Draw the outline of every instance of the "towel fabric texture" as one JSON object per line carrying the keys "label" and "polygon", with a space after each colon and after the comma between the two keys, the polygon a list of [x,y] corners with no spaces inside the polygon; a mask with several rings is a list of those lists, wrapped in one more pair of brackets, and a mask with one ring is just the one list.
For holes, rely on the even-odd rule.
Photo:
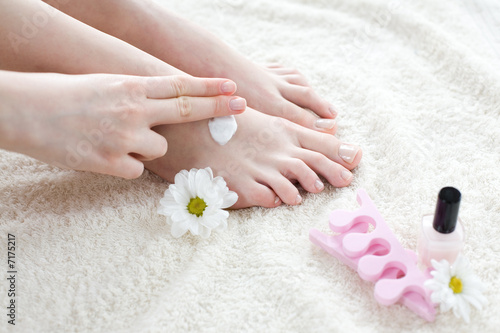
{"label": "towel fabric texture", "polygon": [[[273,209],[253,208],[230,212],[228,229],[205,240],[188,235],[174,240],[163,217],[155,212],[168,183],[147,171],[137,180],[126,180],[103,175],[59,169],[15,153],[0,150],[0,268],[2,277],[0,284],[0,332],[15,331],[8,321],[7,234],[15,235],[15,281],[16,332],[428,332],[495,332],[500,326],[500,25],[500,8],[497,1],[465,1],[299,0],[253,1],[231,0],[164,0],[160,3],[205,27],[258,63],[280,63],[297,68],[307,76],[312,86],[339,109],[337,136],[345,142],[361,145],[364,156],[349,187],[336,189],[328,185],[321,194],[304,194],[301,206],[283,206]],[[433,213],[439,189],[451,185],[463,192],[460,213],[466,235],[464,254],[487,287],[488,304],[482,311],[472,310],[469,326],[449,313],[438,313],[435,322],[428,323],[403,306],[380,306],[373,297],[373,284],[363,281],[356,273],[312,244],[307,237],[312,227],[327,233],[329,213],[336,209],[357,209],[356,190],[364,187],[405,249],[415,249],[422,215]]]}

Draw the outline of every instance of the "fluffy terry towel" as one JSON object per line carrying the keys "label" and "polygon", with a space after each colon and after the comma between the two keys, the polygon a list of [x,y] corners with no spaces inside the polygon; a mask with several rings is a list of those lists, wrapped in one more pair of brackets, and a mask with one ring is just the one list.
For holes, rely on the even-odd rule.
{"label": "fluffy terry towel", "polygon": [[[500,326],[500,57],[498,20],[500,9],[497,1],[469,1],[282,0],[270,1],[209,0],[163,1],[165,5],[206,27],[259,63],[278,62],[300,68],[318,92],[340,108],[338,138],[364,147],[364,157],[351,186],[339,189],[328,186],[322,194],[305,194],[302,206],[271,209],[255,208],[231,212],[228,230],[203,240],[188,235],[173,240],[163,217],[155,212],[168,183],[148,172],[133,182],[89,173],[61,170],[14,153],[0,151],[0,246],[2,278],[0,285],[0,331],[15,330],[7,324],[7,233],[16,236],[16,332],[409,332],[495,332]],[[333,209],[356,209],[355,192],[364,187],[403,246],[415,250],[421,215],[433,212],[438,189],[449,184],[460,189],[463,196],[460,215],[466,230],[465,254],[488,289],[489,305],[482,311],[472,311],[469,326],[449,313],[438,314],[435,323],[428,323],[401,305],[379,306],[373,296],[373,285],[360,279],[356,273],[315,246],[307,239],[310,228],[328,231],[328,215]]]}

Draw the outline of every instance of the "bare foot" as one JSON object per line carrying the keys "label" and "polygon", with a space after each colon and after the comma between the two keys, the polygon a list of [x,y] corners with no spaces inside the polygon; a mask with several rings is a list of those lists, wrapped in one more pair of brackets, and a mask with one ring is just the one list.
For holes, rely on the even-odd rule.
{"label": "bare foot", "polygon": [[297,69],[284,67],[278,64],[273,64],[263,67],[248,61],[244,67],[224,74],[228,77],[233,77],[238,86],[237,93],[246,99],[249,106],[267,114],[284,118],[308,128],[329,133],[334,135],[337,129],[335,118],[338,113],[333,106],[318,95],[305,78]]}
{"label": "bare foot", "polygon": [[154,129],[166,138],[169,144],[168,152],[164,157],[144,163],[148,169],[169,181],[173,181],[175,174],[183,169],[211,167],[215,175],[224,177],[230,189],[238,193],[240,199],[232,208],[241,208],[254,206],[273,207],[279,206],[282,202],[292,205],[300,204],[302,198],[293,182],[297,181],[306,191],[316,193],[321,192],[324,186],[317,174],[321,175],[331,184],[337,187],[348,186],[353,178],[350,171],[357,166],[363,154],[359,147],[342,143],[334,136],[305,128],[282,118],[273,117],[248,108],[246,112],[237,116],[238,130],[235,135],[224,147],[214,142],[208,131],[207,120],[184,124],[160,126]]}
{"label": "bare foot", "polygon": [[[318,95],[308,84],[304,77],[296,70],[273,65],[268,68],[257,65],[201,27],[171,12],[161,5],[150,2],[127,0],[120,1],[120,10],[116,11],[117,1],[88,0],[77,5],[70,3],[66,5],[61,4],[60,8],[75,17],[107,33],[115,36],[139,48],[161,60],[185,72],[197,77],[220,77],[232,79],[238,86],[237,95],[245,98],[249,106],[267,114],[284,118],[308,128],[333,134],[336,130],[335,119],[337,113],[332,105]],[[117,15],[102,15],[111,12]],[[122,27],[134,27],[125,29]]]}

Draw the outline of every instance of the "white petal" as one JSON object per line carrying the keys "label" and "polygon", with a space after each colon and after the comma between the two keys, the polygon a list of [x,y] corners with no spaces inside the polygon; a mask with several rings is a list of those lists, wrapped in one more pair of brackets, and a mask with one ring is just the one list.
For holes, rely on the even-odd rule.
{"label": "white petal", "polygon": [[183,175],[187,180],[189,177],[189,172],[186,170],[182,170],[177,174]]}
{"label": "white petal", "polygon": [[435,270],[441,274],[449,275],[449,272],[450,266],[448,261],[444,259],[438,262],[436,260],[432,259],[431,262]]}
{"label": "white petal", "polygon": [[191,196],[185,188],[183,188],[172,192],[173,197],[174,197],[177,204],[185,207],[189,204],[190,200],[192,197]]}
{"label": "white petal", "polygon": [[449,281],[452,276],[453,276],[451,273],[451,268],[447,261],[442,259],[441,264],[442,262],[441,271],[442,276],[446,278]]}
{"label": "white petal", "polygon": [[440,282],[439,284],[435,279],[427,279],[424,283],[425,286],[429,288],[434,290],[441,286]]}
{"label": "white petal", "polygon": [[190,214],[184,211],[179,210],[175,210],[171,216],[170,217],[174,223],[180,223],[180,222],[188,220],[188,215],[190,215]]}
{"label": "white petal", "polygon": [[164,195],[163,198],[173,198],[171,192],[172,186],[175,184],[170,184],[168,188],[164,191]]}
{"label": "white petal", "polygon": [[237,202],[238,198],[238,196],[236,192],[230,191],[224,196],[223,200],[223,204],[222,202],[221,208],[228,208],[232,206]]}
{"label": "white petal", "polygon": [[457,297],[452,293],[454,292],[448,293],[449,292],[444,293],[444,291],[441,295],[441,302],[440,300],[441,307],[441,311],[444,312],[445,312],[455,307],[458,301]]}
{"label": "white petal", "polygon": [[204,188],[211,188],[212,186],[212,180],[210,175],[208,171],[204,169],[200,169],[196,174],[195,180],[197,185],[197,188],[203,187]]}
{"label": "white petal", "polygon": [[206,228],[213,229],[217,227],[220,223],[220,221],[214,219],[206,218],[204,220],[200,219],[200,225]]}
{"label": "white petal", "polygon": [[476,283],[476,281],[466,280],[464,281],[463,282],[463,289],[462,294],[471,295],[480,295],[484,291],[481,283]]}
{"label": "white petal", "polygon": [[217,220],[222,221],[223,221],[227,220],[229,216],[229,212],[228,211],[219,209],[216,213],[215,215],[216,215]]}
{"label": "white petal", "polygon": [[182,221],[182,222],[173,223],[171,227],[171,233],[174,238],[178,238],[185,234],[187,232],[188,228],[186,221]]}
{"label": "white petal", "polygon": [[204,168],[204,170],[210,175],[210,179],[213,179],[213,172],[211,168],[209,167]]}
{"label": "white petal", "polygon": [[165,195],[164,197],[160,199],[160,204],[166,207],[178,205],[178,204],[172,194],[169,191],[168,195]]}
{"label": "white petal", "polygon": [[182,187],[186,187],[188,176],[189,175],[186,170],[182,170],[182,171],[176,174],[174,178],[174,185]]}
{"label": "white petal", "polygon": [[159,213],[166,216],[170,216],[180,209],[178,205],[160,205],[158,209],[158,213]]}
{"label": "white petal", "polygon": [[201,176],[203,177],[207,177],[208,181],[211,182],[213,178],[213,171],[212,173],[211,168],[207,167],[208,168],[205,168],[198,170],[197,175],[197,177]]}
{"label": "white petal", "polygon": [[227,187],[226,181],[225,181],[223,177],[219,176],[213,178],[214,187],[215,185],[218,189],[222,189],[226,187]]}
{"label": "white petal", "polygon": [[208,175],[204,176],[206,177],[198,177],[197,180],[198,187],[197,189],[199,196],[199,197],[203,199],[207,205],[211,205],[212,206],[217,204],[218,197],[216,192],[214,190],[212,184],[210,180],[208,180]]}
{"label": "white petal", "polygon": [[190,195],[191,197],[195,197],[199,194],[197,192],[196,179],[196,175],[198,171],[199,170],[194,168],[189,171],[188,181],[189,187],[188,185]]}
{"label": "white petal", "polygon": [[452,274],[452,276],[459,276],[461,277],[466,274],[470,272],[469,263],[468,259],[464,256],[460,254],[459,254],[452,267],[451,266],[451,270],[450,274]]}
{"label": "white petal", "polygon": [[168,215],[165,219],[166,224],[168,225],[172,225],[173,222],[169,216]]}
{"label": "white petal", "polygon": [[[184,175],[177,174],[175,177],[175,186],[171,191],[177,202],[181,204],[185,204],[189,203],[189,199],[193,197],[193,193],[190,192],[188,177]],[[171,187],[173,186],[172,184]]]}
{"label": "white petal", "polygon": [[199,228],[199,235],[203,238],[207,238],[209,237],[211,233],[211,229],[206,227],[202,225],[200,225]]}
{"label": "white petal", "polygon": [[199,235],[199,224],[198,219],[195,215],[189,214],[190,216],[188,221],[189,227],[190,232],[194,235]]}
{"label": "white petal", "polygon": [[215,214],[211,214],[206,216],[204,213],[203,219],[200,220],[200,224],[208,228],[213,229],[217,227],[218,227],[222,220],[228,219],[227,218],[227,216],[223,212],[228,213],[219,209]]}
{"label": "white petal", "polygon": [[456,302],[452,301],[448,300],[450,301],[442,301],[438,304],[440,304],[440,310],[443,314],[444,313],[455,307]]}
{"label": "white petal", "polygon": [[476,308],[476,309],[481,310],[482,310],[482,308],[483,304],[487,304],[484,302],[488,300],[481,294],[475,295],[470,295],[462,294],[462,298]]}
{"label": "white petal", "polygon": [[470,311],[470,307],[468,303],[459,297],[457,297],[458,301],[454,308],[453,307],[453,311],[456,317],[463,317],[466,323],[470,323],[469,315]]}
{"label": "white petal", "polygon": [[441,305],[441,311],[444,312],[448,311],[456,302],[456,301],[452,291],[448,288],[444,289],[444,288],[437,291],[433,292],[431,296],[431,300],[435,303],[437,303]]}
{"label": "white petal", "polygon": [[446,284],[448,284],[452,276],[453,276],[450,271],[451,269],[452,268],[448,265],[444,265],[440,267],[440,270],[438,275],[437,275],[442,281],[446,281]]}
{"label": "white petal", "polygon": [[169,216],[170,214],[168,208],[167,208],[163,206],[159,206],[157,210],[157,213],[161,215]]}
{"label": "white petal", "polygon": [[215,228],[212,230],[219,232],[226,230],[228,225],[227,223],[227,219],[225,219],[221,221],[219,225]]}

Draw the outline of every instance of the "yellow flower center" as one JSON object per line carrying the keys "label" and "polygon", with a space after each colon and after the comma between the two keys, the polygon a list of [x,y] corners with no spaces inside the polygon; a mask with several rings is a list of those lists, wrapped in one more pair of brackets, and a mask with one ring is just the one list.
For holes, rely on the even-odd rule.
{"label": "yellow flower center", "polygon": [[198,217],[202,216],[204,211],[207,206],[207,205],[204,200],[198,197],[194,197],[196,198],[191,198],[189,204],[188,202],[187,208],[189,212],[190,213],[197,216]]}
{"label": "yellow flower center", "polygon": [[463,289],[463,285],[461,280],[458,277],[454,276],[450,279],[450,281],[449,286],[455,294],[461,293]]}

